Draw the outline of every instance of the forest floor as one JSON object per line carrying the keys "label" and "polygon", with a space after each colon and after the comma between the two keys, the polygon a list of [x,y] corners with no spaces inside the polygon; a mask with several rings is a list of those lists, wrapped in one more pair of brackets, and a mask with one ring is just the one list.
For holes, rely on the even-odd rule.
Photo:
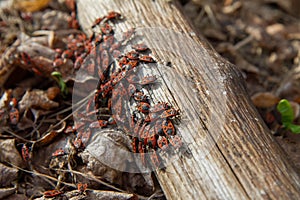
{"label": "forest floor", "polygon": [[[0,184],[0,198],[13,199],[43,199],[50,197],[61,199],[94,199],[98,198],[137,199],[161,199],[165,198],[155,178],[150,174],[138,174],[124,173],[108,168],[83,149],[88,132],[79,133],[80,127],[73,127],[72,110],[72,89],[74,82],[73,74],[76,57],[65,50],[79,47],[77,43],[84,43],[88,40],[81,31],[74,12],[75,8],[72,0],[59,1],[49,0],[35,0],[33,4],[25,0],[16,0],[20,4],[6,7],[12,1],[8,0],[0,3],[0,87],[0,169],[1,173]],[[249,95],[272,134],[300,174],[300,136],[283,128],[281,116],[277,109],[277,104],[283,99],[289,100],[294,113],[294,124],[300,124],[300,21],[297,15],[300,7],[297,3],[290,7],[285,3],[279,1],[228,0],[220,1],[181,0],[182,10],[198,32],[203,35],[216,50],[220,54],[238,67],[244,77]],[[126,146],[121,135],[117,144]],[[104,134],[107,139],[112,139],[108,131]],[[53,74],[53,66],[58,73]],[[127,182],[128,176],[132,182]]]}

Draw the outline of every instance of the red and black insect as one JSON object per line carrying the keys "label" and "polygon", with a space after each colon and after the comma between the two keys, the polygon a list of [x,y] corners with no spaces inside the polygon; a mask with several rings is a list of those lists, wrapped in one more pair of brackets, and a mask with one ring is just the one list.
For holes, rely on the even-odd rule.
{"label": "red and black insect", "polygon": [[103,36],[101,35],[99,35],[95,37],[94,42],[95,45],[99,45],[103,40]]}
{"label": "red and black insect", "polygon": [[88,184],[86,183],[78,183],[77,185],[77,189],[80,193],[84,193],[86,191]]}
{"label": "red and black insect", "polygon": [[150,104],[146,102],[139,102],[137,106],[138,111],[142,112],[140,113],[145,113],[145,114],[149,113],[150,109]]}
{"label": "red and black insect", "polygon": [[140,61],[143,62],[150,63],[154,63],[155,61],[151,56],[143,55],[142,54],[139,58]]}
{"label": "red and black insect", "polygon": [[99,17],[101,18],[97,18],[93,23],[91,27],[93,28],[100,24],[103,20],[105,17]]}
{"label": "red and black insect", "polygon": [[43,195],[45,196],[43,197],[50,198],[55,197],[63,193],[64,192],[62,192],[58,190],[48,190],[50,191],[45,191]]}
{"label": "red and black insect", "polygon": [[58,67],[64,64],[64,62],[62,58],[56,58],[53,62],[53,66],[56,67]]}
{"label": "red and black insect", "polygon": [[100,29],[102,33],[102,34],[107,35],[108,35],[113,33],[113,29],[112,28],[108,23],[104,23],[100,28]]}
{"label": "red and black insect", "polygon": [[133,97],[134,94],[137,90],[136,86],[133,84],[129,84],[128,87],[127,91],[129,96],[132,97]]}
{"label": "red and black insect", "polygon": [[20,57],[21,64],[26,65],[27,65],[27,66],[32,64],[32,61],[30,57],[27,53],[24,52],[20,52],[19,54],[21,58]]}
{"label": "red and black insect", "polygon": [[81,138],[75,138],[75,141],[74,139],[73,144],[76,149],[80,149],[83,145]]}
{"label": "red and black insect", "polygon": [[149,97],[146,95],[145,94],[143,91],[144,90],[138,90],[138,89],[134,92],[133,97],[133,99],[137,102],[149,102]]}
{"label": "red and black insect", "polygon": [[22,157],[25,162],[29,161],[31,159],[30,148],[26,145],[28,144],[23,144],[22,147],[21,151]]}
{"label": "red and black insect", "polygon": [[139,53],[135,51],[131,51],[127,53],[126,54],[125,56],[130,60],[139,60]]}
{"label": "red and black insect", "polygon": [[88,126],[91,128],[102,128],[107,127],[108,123],[108,121],[99,119],[99,120],[93,122]]}
{"label": "red and black insect", "polygon": [[114,80],[111,80],[109,81],[103,85],[101,85],[101,89],[100,89],[102,96],[102,97],[106,97],[113,89],[114,88],[113,81]]}
{"label": "red and black insect", "polygon": [[172,107],[166,102],[159,102],[150,108],[150,112],[154,113],[166,110],[168,110]]}
{"label": "red and black insect", "polygon": [[122,15],[119,13],[115,11],[110,11],[106,17],[105,16],[106,20],[108,20],[121,19]]}
{"label": "red and black insect", "polygon": [[10,102],[9,103],[10,108],[9,113],[9,117],[11,125],[17,125],[20,119],[20,113],[17,107],[18,103],[16,99],[17,98],[12,98]]}
{"label": "red and black insect", "polygon": [[76,59],[74,65],[74,69],[79,69],[81,66],[84,60],[87,56],[87,53],[82,53],[80,56],[76,57]]}
{"label": "red and black insect", "polygon": [[103,72],[105,73],[108,69],[110,63],[108,62],[110,62],[110,58],[109,54],[107,50],[103,50],[101,53],[101,58],[102,62],[101,64]]}
{"label": "red and black insect", "polygon": [[112,115],[107,121],[107,122],[109,125],[113,125],[117,124],[116,121]]}
{"label": "red and black insect", "polygon": [[174,108],[169,108],[171,109],[166,110],[162,113],[160,117],[163,118],[169,118],[174,117],[178,115],[179,115],[179,111]]}
{"label": "red and black insect", "polygon": [[153,76],[148,75],[144,77],[143,77],[141,81],[135,82],[136,83],[142,85],[142,86],[152,84],[156,82],[157,81],[157,77],[155,75]]}
{"label": "red and black insect", "polygon": [[144,43],[140,43],[140,44],[133,45],[131,46],[134,50],[142,52],[148,50],[149,49],[148,46],[147,47]]}
{"label": "red and black insect", "polygon": [[158,140],[157,141],[158,147],[163,150],[167,150],[168,146],[169,143],[167,138],[164,136],[159,136]]}
{"label": "red and black insect", "polygon": [[152,152],[150,156],[151,161],[153,165],[157,168],[160,168],[162,164],[161,158],[160,157],[157,153],[156,151],[152,150]]}
{"label": "red and black insect", "polygon": [[162,128],[165,135],[168,136],[175,135],[175,129],[173,124],[171,120],[164,120],[162,124]]}
{"label": "red and black insect", "polygon": [[53,153],[52,154],[53,157],[56,157],[65,155],[65,151],[64,150],[60,148],[61,149],[58,149]]}
{"label": "red and black insect", "polygon": [[122,56],[118,61],[119,65],[121,68],[129,62],[129,61],[126,56]]}
{"label": "red and black insect", "polygon": [[[114,86],[118,84],[119,82],[120,84],[120,81],[124,78],[128,79],[127,78],[126,75],[128,74],[124,71],[121,71],[117,76],[116,75],[114,79],[113,77],[113,84]],[[123,94],[127,94],[128,93],[124,93],[123,89],[122,92],[123,90]]]}
{"label": "red and black insect", "polygon": [[106,16],[98,18],[95,20],[91,27],[93,28],[102,23],[103,22],[111,20],[120,19],[122,18],[121,14],[117,12],[113,11],[110,11]]}
{"label": "red and black insect", "polygon": [[80,25],[79,27],[79,23],[77,19],[76,18],[76,13],[77,12],[73,11],[71,13],[71,18],[72,19],[68,20],[68,24],[70,28],[77,29],[79,29]]}
{"label": "red and black insect", "polygon": [[68,49],[64,51],[63,52],[61,56],[62,59],[71,59],[74,55],[74,51]]}
{"label": "red and black insect", "polygon": [[132,148],[134,153],[138,153],[139,152],[138,149],[139,142],[137,137],[133,137],[132,140]]}

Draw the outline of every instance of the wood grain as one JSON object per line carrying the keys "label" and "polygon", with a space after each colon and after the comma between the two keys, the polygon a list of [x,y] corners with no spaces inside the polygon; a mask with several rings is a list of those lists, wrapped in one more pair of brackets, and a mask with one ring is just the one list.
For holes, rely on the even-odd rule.
{"label": "wood grain", "polygon": [[177,126],[177,132],[184,138],[185,146],[191,151],[187,153],[182,153],[167,166],[166,172],[158,170],[156,174],[165,194],[168,199],[300,199],[300,179],[271,135],[251,103],[244,88],[242,77],[235,67],[218,55],[210,46],[201,35],[197,33],[181,13],[177,2],[164,0],[77,0],[78,16],[80,24],[86,33],[91,34],[91,26],[95,18],[103,16],[112,10],[121,12],[127,18],[117,24],[115,29],[116,35],[131,28],[136,28],[136,42],[143,41],[151,48],[153,57],[157,59],[157,64],[146,65],[140,73],[159,76],[159,86],[152,89],[154,101],[166,101],[180,109],[182,118]]}

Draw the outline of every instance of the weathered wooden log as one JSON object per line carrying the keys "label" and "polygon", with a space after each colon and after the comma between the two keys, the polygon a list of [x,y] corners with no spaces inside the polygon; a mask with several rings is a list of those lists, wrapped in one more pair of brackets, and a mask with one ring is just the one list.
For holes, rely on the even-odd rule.
{"label": "weathered wooden log", "polygon": [[177,126],[177,131],[182,137],[189,152],[170,162],[165,171],[157,170],[157,177],[168,199],[300,199],[300,181],[299,177],[283,152],[272,137],[250,101],[244,86],[242,78],[236,67],[229,63],[217,54],[205,40],[192,27],[182,14],[178,3],[168,0],[77,0],[77,7],[79,22],[86,33],[91,34],[91,26],[95,19],[104,15],[113,10],[121,13],[127,18],[116,24],[115,30],[116,34],[135,28],[137,36],[148,45],[152,51],[152,55],[158,62],[150,68],[145,67],[145,72],[159,75],[160,85],[152,90],[154,101],[164,101],[169,102],[181,111],[181,120]]}

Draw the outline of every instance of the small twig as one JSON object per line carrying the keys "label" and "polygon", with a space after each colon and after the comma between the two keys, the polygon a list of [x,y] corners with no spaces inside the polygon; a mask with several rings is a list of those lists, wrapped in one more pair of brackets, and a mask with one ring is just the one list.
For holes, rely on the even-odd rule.
{"label": "small twig", "polygon": [[[11,163],[8,164],[12,165],[15,168],[30,174],[34,174],[34,175],[46,178],[50,180],[58,182],[59,180],[58,179],[48,175],[40,173],[34,170],[32,171],[26,170],[15,165]],[[60,181],[62,183],[68,186],[70,186],[76,188],[77,186],[75,184],[69,183],[62,181]]]}
{"label": "small twig", "polygon": [[18,138],[22,140],[27,143],[31,143],[30,142],[32,143],[34,141],[28,140],[16,134],[6,127],[2,128],[2,130],[3,130],[17,138]]}
{"label": "small twig", "polygon": [[83,107],[84,105],[83,103],[88,100],[91,96],[95,94],[96,91],[92,91],[88,96],[76,103],[76,104],[69,107],[59,112],[52,114],[54,115],[49,116],[49,118],[55,117],[56,116],[69,111],[70,110],[72,110],[73,106],[79,106],[79,107],[75,109],[77,110],[75,110],[69,115],[65,118],[63,119],[66,119],[70,117],[72,114],[73,116],[73,113]]}
{"label": "small twig", "polygon": [[161,197],[165,196],[163,192],[160,190],[155,192],[151,195],[151,196],[146,199],[148,200],[152,200],[152,199],[157,197]]}
{"label": "small twig", "polygon": [[78,171],[71,170],[57,169],[52,169],[55,170],[59,170],[65,172],[67,172],[75,174],[80,175],[90,180],[92,180],[108,187],[117,191],[126,193],[127,192],[114,186],[110,184],[100,180],[101,179],[97,179],[95,176],[82,173]]}
{"label": "small twig", "polygon": [[54,31],[44,30],[39,30],[35,31],[31,34],[34,36],[47,36],[48,38],[48,46],[51,48],[53,48],[53,46],[55,38],[55,33]]}
{"label": "small twig", "polygon": [[35,120],[35,121],[32,127],[33,129],[30,133],[25,136],[27,137],[28,136],[32,136],[34,132],[37,132],[39,136],[39,131],[38,130],[42,125],[44,122],[45,117],[43,117],[40,122],[37,126],[35,126],[37,122],[36,121],[38,120]]}
{"label": "small twig", "polygon": [[237,43],[233,46],[234,50],[237,50],[249,43],[253,40],[253,36],[251,35],[250,35],[241,41]]}
{"label": "small twig", "polygon": [[[103,181],[102,181],[93,175],[87,174],[82,173],[77,171],[71,170],[64,170],[60,169],[58,170],[63,171],[75,174],[80,175],[90,180],[92,180],[106,186],[119,192],[128,193],[127,191],[120,189],[110,184]],[[146,197],[141,195],[135,194],[136,195],[137,195],[139,199],[144,200],[148,200],[152,195],[150,197]],[[56,170],[55,168],[54,170]]]}
{"label": "small twig", "polygon": [[210,5],[206,4],[205,6],[204,4],[204,9],[208,16],[208,17],[212,23],[215,27],[220,27],[219,23],[218,23],[213,11],[214,10],[212,10]]}

